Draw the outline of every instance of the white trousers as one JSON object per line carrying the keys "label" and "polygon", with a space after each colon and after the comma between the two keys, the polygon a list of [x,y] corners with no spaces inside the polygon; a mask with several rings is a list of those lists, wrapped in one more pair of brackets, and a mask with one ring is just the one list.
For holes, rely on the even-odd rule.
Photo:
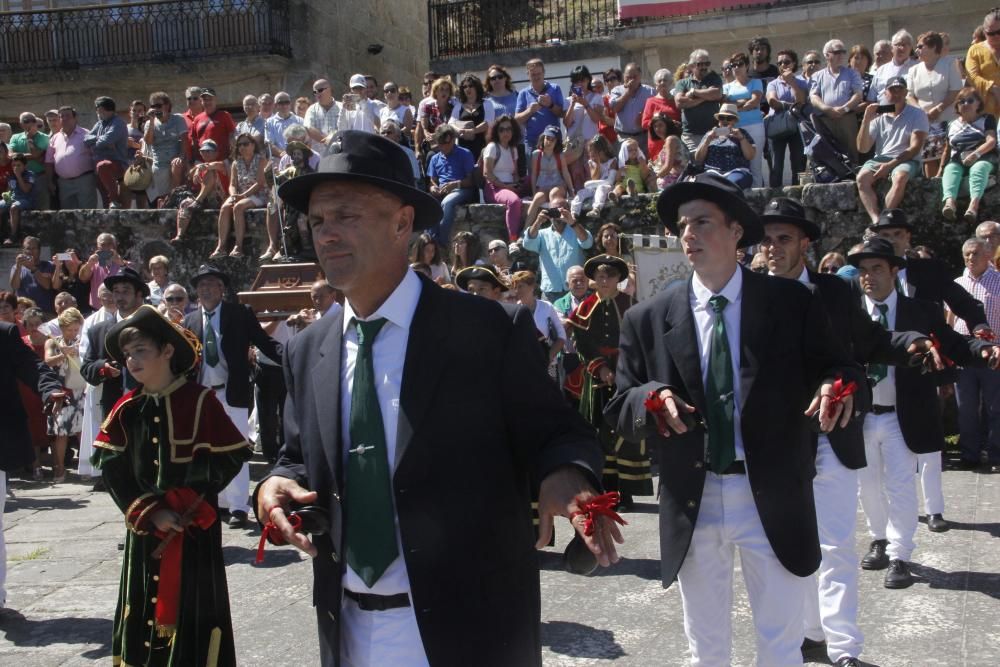
{"label": "white trousers", "polygon": [[893,412],[881,415],[868,414],[865,418],[864,432],[867,467],[859,471],[859,495],[872,539],[888,539],[887,553],[890,559],[909,560],[915,547],[914,538],[918,522],[916,486],[917,457],[906,445],[899,426],[897,415]]}
{"label": "white trousers", "polygon": [[766,133],[764,123],[756,123],[738,128],[750,135],[756,151],[754,157],[750,162],[750,168],[753,179],[753,188],[765,187],[764,174],[764,155],[766,144]]}
{"label": "white trousers", "polygon": [[693,667],[729,667],[731,663],[731,639],[734,559],[738,547],[756,633],[757,665],[764,667],[800,667],[802,660],[800,649],[802,640],[803,580],[787,571],[777,559],[764,532],[746,475],[719,476],[709,472],[706,477],[701,506],[690,546],[678,576],[684,614],[684,624]]}
{"label": "white trousers", "polygon": [[917,455],[920,478],[924,501],[924,514],[944,514],[944,501],[942,483],[942,477],[941,452],[932,452],[930,453]]}
{"label": "white trousers", "polygon": [[813,482],[822,559],[818,573],[806,579],[805,636],[815,640],[826,639],[828,656],[833,664],[843,657],[859,657],[863,647],[863,636],[857,624],[858,606],[858,561],[854,532],[857,510],[857,498],[858,472],[844,466],[834,452],[827,436],[820,435],[816,461],[817,474]]}
{"label": "white trousers", "polygon": [[95,469],[90,462],[90,458],[93,453],[93,444],[100,429],[102,410],[100,401],[103,385],[94,386],[88,385],[85,390],[83,402],[83,413],[81,425],[80,445],[77,471],[80,476],[89,477],[99,476],[100,472]]}
{"label": "white trousers", "polygon": [[574,216],[580,216],[584,202],[593,199],[592,207],[596,209],[602,209],[607,201],[608,195],[612,188],[610,184],[603,184],[594,188],[584,187],[579,189],[571,202],[571,211]]}
{"label": "white trousers", "polygon": [[[244,463],[236,476],[219,495],[218,500],[219,507],[233,512],[237,511],[250,512],[249,497],[250,488],[249,463]],[[249,420],[248,409],[230,406],[225,399],[225,389],[216,392],[227,415],[243,436],[248,439],[249,433]]]}
{"label": "white trousers", "polygon": [[343,601],[341,623],[341,667],[377,667],[395,665],[402,667],[424,667],[428,665],[414,611],[413,606],[382,611],[365,611],[360,609],[355,601],[344,596]]}
{"label": "white trousers", "polygon": [[5,509],[6,495],[6,472],[0,469],[0,610],[6,606],[6,592],[5,587],[7,568],[5,539],[4,534],[3,517]]}

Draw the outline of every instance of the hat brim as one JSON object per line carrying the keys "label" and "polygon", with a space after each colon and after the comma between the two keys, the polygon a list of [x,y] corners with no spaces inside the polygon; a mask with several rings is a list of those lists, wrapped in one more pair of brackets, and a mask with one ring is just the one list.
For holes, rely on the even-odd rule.
{"label": "hat brim", "polygon": [[619,282],[629,276],[629,272],[627,264],[621,258],[615,258],[611,259],[594,257],[587,261],[584,266],[584,271],[587,278],[593,280],[599,267],[605,265],[614,267],[618,274]]}
{"label": "hat brim", "polygon": [[387,191],[400,198],[405,204],[413,206],[415,210],[413,229],[424,230],[437,226],[443,216],[443,211],[439,202],[428,194],[412,186],[408,186],[393,180],[367,175],[343,173],[315,172],[294,178],[279,186],[278,195],[282,200],[301,212],[308,214],[309,200],[313,189],[321,183],[350,181],[366,183]]}
{"label": "hat brim", "polygon": [[148,284],[139,280],[134,279],[129,276],[124,276],[120,274],[109,276],[103,281],[104,286],[110,290],[113,290],[114,286],[119,283],[128,283],[133,285],[139,292],[148,297],[150,294],[150,290]]}
{"label": "hat brim", "polygon": [[915,229],[911,223],[907,222],[891,222],[889,223],[878,223],[869,225],[868,230],[875,233],[882,229],[902,228],[912,233]]}
{"label": "hat brim", "polygon": [[487,271],[490,277],[483,277],[478,275],[473,276],[468,273],[464,273],[460,272],[455,279],[456,285],[464,291],[468,291],[468,284],[470,280],[479,280],[490,283],[504,292],[509,291],[509,287],[505,284],[496,276]]}
{"label": "hat brim", "polygon": [[868,259],[883,259],[889,262],[893,266],[903,268],[906,264],[905,258],[900,257],[896,255],[888,255],[883,253],[867,252],[850,253],[846,258],[848,263],[857,269],[861,260]]}
{"label": "hat brim", "polygon": [[777,214],[764,214],[759,217],[760,223],[765,226],[768,224],[779,223],[790,224],[795,226],[802,230],[811,241],[815,241],[821,237],[821,232],[819,226],[815,223],[806,219],[793,216],[789,216]]}
{"label": "hat brim", "polygon": [[222,281],[223,285],[228,288],[230,284],[230,279],[226,274],[220,271],[212,270],[200,273],[191,278],[190,284],[193,288],[197,288],[199,282],[206,277],[215,277]]}
{"label": "hat brim", "polygon": [[191,340],[181,332],[180,328],[172,324],[152,306],[143,304],[132,316],[118,322],[109,329],[106,337],[105,346],[108,356],[124,367],[126,362],[119,341],[120,334],[125,328],[134,327],[156,339],[170,343],[174,349],[173,359],[175,369],[180,369],[180,374],[185,374],[195,366],[198,360],[198,352]]}
{"label": "hat brim", "polygon": [[735,218],[743,228],[744,233],[738,244],[740,248],[756,244],[763,238],[763,227],[757,214],[746,201],[710,184],[691,181],[683,181],[667,187],[660,195],[657,202],[657,213],[662,223],[675,235],[680,235],[677,220],[678,210],[681,205],[690,201],[702,199],[717,204]]}

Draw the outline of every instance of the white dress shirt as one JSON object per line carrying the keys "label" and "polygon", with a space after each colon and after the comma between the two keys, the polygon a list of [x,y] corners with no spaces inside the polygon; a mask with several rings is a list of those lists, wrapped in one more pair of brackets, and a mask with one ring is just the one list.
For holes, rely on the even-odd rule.
{"label": "white dress shirt", "polygon": [[898,271],[897,278],[897,284],[900,290],[901,289],[904,296],[915,297],[915,291],[912,285],[908,283],[907,279],[906,268],[904,267]]}
{"label": "white dress shirt", "polygon": [[218,352],[219,362],[216,366],[212,367],[204,360],[204,349],[202,353],[202,358],[200,383],[209,388],[227,384],[228,380],[228,366],[222,348],[221,321],[221,301],[215,308],[211,318],[207,317],[207,312],[202,306],[201,311],[203,322],[202,344],[205,343],[208,327],[211,326],[215,333],[216,347]]}
{"label": "white dress shirt", "polygon": [[[873,388],[873,404],[881,406],[896,406],[895,369],[893,365],[888,365],[888,372],[886,378],[876,384]],[[877,306],[878,303],[884,303],[889,306],[886,316],[889,330],[896,330],[896,316],[898,300],[896,291],[894,288],[884,302],[876,302],[866,295],[864,298],[865,302],[865,308],[874,321],[878,322],[881,314]]]}
{"label": "white dress shirt", "polygon": [[[736,270],[724,288],[719,293],[729,301],[722,313],[724,320],[733,369],[735,452],[735,460],[745,460],[744,447],[741,430],[740,399],[740,337],[742,290],[743,277],[741,268],[737,266]],[[714,311],[709,303],[709,299],[715,294],[700,281],[698,275],[694,272],[690,300],[700,352],[703,386],[707,387],[707,382],[712,335],[712,329],[715,319]],[[706,392],[706,400],[713,400]]]}
{"label": "white dress shirt", "polygon": [[[403,279],[387,299],[370,317],[356,319],[367,321],[384,318],[388,320],[373,341],[373,363],[377,394],[382,414],[390,473],[394,475],[399,415],[399,400],[410,327],[422,288],[419,278],[412,270],[407,270]],[[344,305],[340,399],[342,454],[345,471],[352,446],[349,430],[349,421],[355,365],[358,351],[357,334],[353,321],[356,316],[348,300]],[[399,555],[370,589],[349,565],[345,570],[343,587],[354,592],[390,595],[409,592],[410,587],[401,543],[397,514],[396,521],[396,532]],[[348,478],[344,484],[351,484]]]}

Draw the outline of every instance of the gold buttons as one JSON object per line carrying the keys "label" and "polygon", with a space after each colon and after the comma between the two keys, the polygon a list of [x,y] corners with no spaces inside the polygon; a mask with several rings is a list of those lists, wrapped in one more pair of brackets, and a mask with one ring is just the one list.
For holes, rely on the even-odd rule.
{"label": "gold buttons", "polygon": [[687,503],[687,507],[692,509],[696,507],[696,501],[690,499]]}
{"label": "gold buttons", "polygon": [[152,577],[154,581],[159,581],[159,576],[157,575],[153,575],[153,577]]}
{"label": "gold buttons", "polygon": [[150,620],[147,621],[147,626],[152,626],[154,625],[154,621],[150,619]]}
{"label": "gold buttons", "polygon": [[153,461],[153,465],[155,466],[159,466],[159,462],[158,459],[154,459]]}
{"label": "gold buttons", "polygon": [[155,422],[153,423],[160,423],[161,420],[159,416],[155,416],[153,421]]}
{"label": "gold buttons", "polygon": [[158,599],[157,597],[152,597],[151,600],[152,603],[157,603]]}
{"label": "gold buttons", "polygon": [[144,641],[144,646],[147,648],[151,647],[150,646],[150,642],[146,641],[145,643]]}
{"label": "gold buttons", "polygon": [[159,441],[157,437],[155,436],[151,438],[151,440],[153,444],[157,444]]}
{"label": "gold buttons", "polygon": [[699,469],[703,468],[703,462],[699,460],[700,461],[695,461],[694,466],[695,469]]}

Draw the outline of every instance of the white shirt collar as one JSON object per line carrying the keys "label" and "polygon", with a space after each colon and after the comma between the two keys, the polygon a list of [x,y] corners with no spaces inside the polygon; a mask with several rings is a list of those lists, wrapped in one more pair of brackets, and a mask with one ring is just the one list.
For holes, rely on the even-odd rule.
{"label": "white shirt collar", "polygon": [[878,302],[872,299],[866,294],[865,296],[866,308],[873,318],[879,316],[879,309],[877,308],[877,304],[884,303],[890,308],[887,313],[894,313],[897,305],[897,290],[893,289],[890,292],[888,297],[882,302]]}
{"label": "white shirt collar", "polygon": [[[804,264],[802,271],[797,278],[798,281],[806,285],[810,285],[812,284],[809,278],[808,268]],[[773,277],[775,274],[769,270],[768,275]]]}
{"label": "white shirt collar", "polygon": [[347,332],[355,318],[366,321],[380,318],[384,318],[393,324],[408,330],[412,321],[421,292],[422,284],[414,271],[408,269],[404,277],[385,301],[372,315],[366,318],[357,317],[349,301],[345,300],[344,306],[343,333]]}
{"label": "white shirt collar", "polygon": [[[741,297],[743,278],[743,272],[738,264],[733,275],[721,291],[718,293],[725,297],[730,304],[738,302]],[[704,309],[710,308],[709,303],[709,299],[715,294],[701,282],[696,271],[692,276],[692,287],[697,309]]]}

